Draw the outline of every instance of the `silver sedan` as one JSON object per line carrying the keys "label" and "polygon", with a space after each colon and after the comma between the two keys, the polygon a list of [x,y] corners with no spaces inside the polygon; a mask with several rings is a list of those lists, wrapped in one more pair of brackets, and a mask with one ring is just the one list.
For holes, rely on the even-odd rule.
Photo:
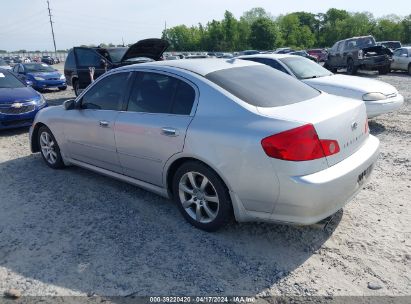
{"label": "silver sedan", "polygon": [[379,141],[369,133],[365,107],[362,102],[323,93],[279,71],[258,63],[235,59],[199,59],[156,62],[128,66],[113,70],[103,75],[74,100],[68,100],[63,105],[42,110],[37,116],[30,131],[32,152],[39,152],[48,166],[57,169],[70,165],[80,166],[144,188],[174,200],[186,220],[197,227],[209,231],[215,230],[234,218],[238,221],[262,221],[307,224],[315,223],[335,213],[349,201],[367,180],[378,157]]}

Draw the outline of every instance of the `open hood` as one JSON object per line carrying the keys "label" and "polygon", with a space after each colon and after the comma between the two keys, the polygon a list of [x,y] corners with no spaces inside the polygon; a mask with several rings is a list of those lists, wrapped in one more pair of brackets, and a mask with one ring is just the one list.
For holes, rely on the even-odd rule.
{"label": "open hood", "polygon": [[154,38],[149,39],[141,40],[129,47],[129,48],[123,56],[120,62],[123,62],[134,58],[143,57],[149,58],[156,61],[160,59],[165,50],[169,47],[169,43],[166,40]]}

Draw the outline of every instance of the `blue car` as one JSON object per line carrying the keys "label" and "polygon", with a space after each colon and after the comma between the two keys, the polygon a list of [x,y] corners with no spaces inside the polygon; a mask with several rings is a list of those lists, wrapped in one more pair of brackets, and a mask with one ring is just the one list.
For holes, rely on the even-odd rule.
{"label": "blue car", "polygon": [[0,129],[6,129],[20,127],[31,126],[33,120],[37,112],[43,108],[47,107],[47,103],[42,95],[29,86],[28,86],[20,80],[12,73],[4,69],[0,69]]}
{"label": "blue car", "polygon": [[61,74],[55,69],[44,63],[22,63],[14,66],[13,71],[17,76],[20,79],[24,82],[31,85],[34,89],[38,90],[42,90],[52,88],[57,88],[60,90],[65,90],[67,87],[65,76]]}

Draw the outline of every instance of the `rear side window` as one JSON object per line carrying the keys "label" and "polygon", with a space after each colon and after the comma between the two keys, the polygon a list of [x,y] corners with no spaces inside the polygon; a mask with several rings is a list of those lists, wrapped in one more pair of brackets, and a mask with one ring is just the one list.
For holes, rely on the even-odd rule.
{"label": "rear side window", "polygon": [[142,73],[138,73],[137,81],[133,86],[129,101],[127,110],[129,111],[151,113],[162,113],[186,115],[190,115],[195,98],[195,91],[189,84],[179,79],[167,75],[155,73],[144,72]]}
{"label": "rear side window", "polygon": [[117,73],[106,77],[97,82],[82,98],[82,109],[108,110],[113,110],[117,111],[121,110],[124,96],[124,94],[127,90],[128,79],[130,74],[131,73],[126,72],[122,73]]}
{"label": "rear side window", "polygon": [[216,71],[208,74],[205,77],[227,91],[251,105],[259,107],[274,107],[283,106],[300,102],[320,95],[320,92],[294,78],[267,66],[259,65],[254,66],[250,66],[234,68]]}
{"label": "rear side window", "polygon": [[71,70],[75,69],[75,66],[74,53],[72,49],[68,54],[67,59],[66,57],[65,68]]}

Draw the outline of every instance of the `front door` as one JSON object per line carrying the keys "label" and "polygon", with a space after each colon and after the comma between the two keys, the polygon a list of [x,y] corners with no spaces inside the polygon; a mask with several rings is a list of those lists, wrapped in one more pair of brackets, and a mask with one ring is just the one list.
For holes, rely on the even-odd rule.
{"label": "front door", "polygon": [[[107,64],[109,64],[108,60],[99,54],[94,50],[89,48],[81,47],[75,47],[74,51],[76,62],[79,85],[80,92],[85,89],[88,85],[102,75],[107,71]],[[90,74],[90,70],[92,67],[94,69],[94,73],[93,80]]]}
{"label": "front door", "polygon": [[79,101],[81,109],[70,110],[65,112],[65,117],[66,125],[64,131],[68,145],[70,156],[73,159],[105,169],[116,172],[122,173],[121,167],[118,160],[114,132],[115,125],[119,112],[122,108],[128,86],[128,83],[131,73],[127,72],[123,72],[110,75],[103,78],[90,88]]}
{"label": "front door", "polygon": [[197,95],[194,85],[176,76],[154,72],[137,72],[131,91],[126,111],[119,113],[115,127],[115,135],[119,159],[125,175],[162,187],[162,176],[165,163],[173,155],[183,150],[186,131],[193,117],[193,108]]}

